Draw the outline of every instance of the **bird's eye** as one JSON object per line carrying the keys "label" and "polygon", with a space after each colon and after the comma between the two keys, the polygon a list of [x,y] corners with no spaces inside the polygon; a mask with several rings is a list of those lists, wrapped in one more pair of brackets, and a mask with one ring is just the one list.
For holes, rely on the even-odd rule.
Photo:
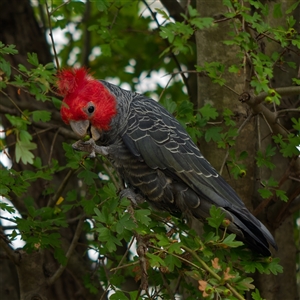
{"label": "bird's eye", "polygon": [[95,107],[91,105],[87,108],[89,109],[87,109],[90,114],[93,113],[95,108],[93,108]]}

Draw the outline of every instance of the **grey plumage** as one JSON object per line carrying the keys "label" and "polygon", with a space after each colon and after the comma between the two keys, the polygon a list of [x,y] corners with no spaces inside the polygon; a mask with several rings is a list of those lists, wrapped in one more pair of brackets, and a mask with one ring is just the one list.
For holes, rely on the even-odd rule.
{"label": "grey plumage", "polygon": [[276,249],[276,244],[272,236],[265,226],[250,213],[236,193],[217,172],[203,156],[179,122],[159,104],[153,100],[139,94],[130,92],[104,81],[100,81],[110,93],[114,95],[117,102],[117,115],[111,120],[109,131],[103,131],[101,137],[96,144],[106,147],[108,157],[127,185],[143,196],[149,203],[157,209],[166,210],[173,214],[182,213],[187,216],[191,215],[202,220],[209,216],[209,210],[212,205],[222,208],[227,218],[232,222],[228,229],[236,234],[253,249],[265,256],[270,255],[269,243]]}
{"label": "grey plumage", "polygon": [[[233,232],[253,249],[265,256],[270,255],[269,244],[276,248],[276,243],[267,228],[248,211],[242,201],[235,192],[202,155],[180,123],[157,102],[140,94],[127,91],[105,81],[99,81],[105,88],[115,99],[117,113],[113,115],[108,127],[104,131],[96,126],[97,119],[101,114],[101,99],[108,99],[107,94],[101,85],[101,95],[96,93],[86,96],[85,85],[89,85],[92,79],[88,76],[84,78],[79,77],[86,71],[78,70],[78,81],[70,81],[68,72],[65,80],[62,76],[61,86],[63,90],[75,82],[68,94],[67,103],[70,109],[63,107],[61,111],[64,120],[71,123],[73,130],[82,136],[89,130],[92,134],[91,144],[96,140],[98,145],[91,145],[92,150],[107,156],[128,186],[141,195],[156,209],[165,210],[177,215],[181,213],[187,217],[191,216],[203,220],[209,216],[209,211],[212,205],[220,207],[231,222],[228,229]],[[81,144],[76,143],[74,147],[82,150]],[[78,110],[78,103],[83,106],[82,111]],[[78,114],[83,116],[78,118]]]}

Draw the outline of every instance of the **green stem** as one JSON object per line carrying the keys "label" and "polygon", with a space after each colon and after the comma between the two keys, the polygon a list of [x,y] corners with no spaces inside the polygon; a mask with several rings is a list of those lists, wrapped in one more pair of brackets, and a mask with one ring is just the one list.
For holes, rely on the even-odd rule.
{"label": "green stem", "polygon": [[[185,246],[181,246],[182,250],[183,249],[189,253],[201,264],[204,269],[208,272],[216,279],[221,282],[222,280],[222,278],[209,267],[196,253],[196,252],[189,248]],[[245,298],[240,294],[228,283],[225,283],[226,287],[230,290],[237,299],[241,300],[245,300]]]}

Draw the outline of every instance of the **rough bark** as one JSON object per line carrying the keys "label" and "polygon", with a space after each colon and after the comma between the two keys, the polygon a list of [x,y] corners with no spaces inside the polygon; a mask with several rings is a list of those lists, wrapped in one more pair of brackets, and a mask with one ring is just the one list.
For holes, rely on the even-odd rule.
{"label": "rough bark", "polygon": [[[275,202],[270,204],[265,211],[257,211],[262,221],[271,225],[275,239],[278,244],[279,250],[273,255],[280,258],[280,263],[284,269],[284,273],[277,276],[264,276],[256,274],[255,279],[262,293],[266,299],[298,299],[297,294],[296,269],[296,247],[294,237],[294,221],[293,214],[282,214],[288,204],[284,203],[278,199]],[[262,180],[266,180],[272,176],[276,180],[281,183],[280,188],[286,191],[289,197],[299,188],[299,183],[285,178],[286,174],[293,171],[289,159],[285,158],[277,152],[272,161],[276,166],[273,172],[265,168],[261,168],[256,176]],[[283,68],[278,67],[274,69],[274,77],[271,84],[273,88],[291,86],[291,77],[297,77],[298,70],[288,67]],[[260,115],[260,119],[258,131],[260,135],[256,140],[261,139],[261,146],[264,150],[268,144],[272,144],[272,132],[270,132],[270,127]],[[299,98],[296,96],[286,96],[281,98],[281,104],[279,109],[291,108],[299,106]],[[261,45],[262,51],[267,55],[275,51],[280,51],[280,46],[275,43],[267,43]],[[276,3],[281,3],[283,12],[289,8],[295,1],[274,1],[268,4],[271,12]],[[294,61],[298,67],[300,60],[298,55],[292,52],[287,52],[283,54],[283,59],[287,61]],[[283,118],[279,120],[280,124],[286,128],[291,129],[291,120],[292,114],[288,113]],[[259,196],[255,192],[260,186],[257,180],[252,200],[255,207],[260,203]],[[280,20],[269,17],[268,21],[271,25],[275,24],[285,26],[284,20]],[[295,28],[298,32],[300,28],[299,22],[300,11],[298,7],[294,13],[294,18],[299,21],[295,24]],[[273,111],[273,107],[270,106],[267,108]],[[279,24],[280,21],[284,23]]]}
{"label": "rough bark", "polygon": [[[220,42],[224,39],[225,34],[230,31],[230,25],[227,23],[220,23],[219,26],[196,32],[197,52],[197,65],[204,66],[204,62],[210,62],[217,61],[229,65],[237,63],[237,57],[232,49]],[[238,101],[238,96],[228,89],[213,83],[208,77],[199,75],[198,80],[198,108],[208,103],[215,107],[220,114],[226,107],[232,110],[234,114],[234,119],[237,123],[238,127],[242,125],[251,113],[247,107]],[[246,162],[248,167],[247,176],[237,181],[230,177],[225,167],[222,174],[228,181],[238,192],[242,199],[247,199],[252,190],[250,182],[255,180],[252,175],[254,168],[254,149],[247,149],[248,153],[248,158]],[[226,151],[218,149],[212,142],[212,145],[202,142],[200,148],[204,155],[214,166],[219,171],[226,156]],[[198,8],[200,15],[204,17],[208,16],[217,18],[225,12],[222,1],[215,1],[213,6],[207,1],[198,1]],[[255,121],[252,117],[243,128],[237,140],[237,145],[245,145],[250,141],[254,141],[255,134]],[[239,93],[243,92],[244,76],[234,77],[227,73],[224,77],[227,82],[226,84]]]}
{"label": "rough bark", "polygon": [[[277,276],[255,274],[256,285],[260,289],[262,297],[269,300],[276,299],[297,299],[296,274],[296,249],[293,234],[293,219],[291,215],[285,219],[281,219],[282,224],[276,223],[279,214],[286,204],[279,200],[270,204],[264,209],[257,211],[257,216],[273,233],[280,249],[273,255],[280,258],[280,262],[284,269],[284,273]],[[260,181],[267,179],[271,176],[277,180],[281,179],[288,168],[290,162],[279,154],[274,157],[276,167],[274,171],[263,169],[258,170],[255,161],[255,156],[259,146],[262,150],[272,142],[270,130],[263,117],[255,113],[240,133],[237,139],[235,148],[237,153],[244,150],[248,151],[248,158],[245,163],[247,167],[247,174],[244,178],[237,180],[231,179],[225,169],[222,174],[238,193],[250,211],[254,212],[254,210],[262,201],[257,192],[260,187]],[[236,53],[221,42],[230,30],[228,23],[222,22],[217,27],[196,32],[197,54],[197,64],[203,66],[205,62],[218,61],[227,65],[236,64],[237,60]],[[220,111],[227,107],[234,111],[238,127],[253,112],[247,105],[240,103],[237,96],[227,89],[212,83],[210,79],[202,76],[198,80],[198,107],[210,103]],[[202,0],[197,0],[197,7],[200,15],[204,17],[208,16],[217,18],[226,12],[221,0],[215,1],[213,6],[210,1]],[[225,153],[210,145],[203,142],[200,146],[203,153],[218,170],[224,161]],[[245,92],[245,74],[238,77],[225,73],[226,84],[239,93]],[[276,74],[273,82],[274,88],[281,86],[290,86],[291,69],[287,77],[282,71]],[[295,183],[287,181],[281,187],[290,195],[296,188]],[[282,103],[289,103],[290,99],[283,99]],[[298,61],[298,57],[289,58]],[[299,14],[294,17],[299,19]],[[291,5],[290,1],[287,6]]]}
{"label": "rough bark", "polygon": [[[1,264],[1,283],[6,285],[1,287],[1,295],[9,295],[7,299],[13,300],[18,299],[26,300],[33,299],[99,299],[103,292],[99,285],[99,280],[95,281],[95,285],[99,287],[98,294],[92,294],[84,285],[82,275],[89,275],[92,270],[91,263],[87,258],[84,247],[76,247],[71,256],[67,266],[62,274],[56,281],[49,283],[49,280],[60,266],[53,256],[52,250],[38,250],[28,253],[22,250],[13,250],[2,239],[1,258],[5,262]],[[4,0],[0,2],[0,20],[1,24],[0,39],[4,44],[15,44],[20,54],[9,57],[12,66],[17,67],[20,63],[30,68],[27,59],[27,52],[34,52],[38,54],[40,63],[45,64],[52,61],[52,57],[45,36],[39,27],[34,16],[30,1]],[[56,135],[58,129],[54,129],[35,136],[34,141],[38,146],[35,154],[41,157],[44,165],[48,164],[50,154],[61,163],[66,163],[62,149],[62,143],[65,139],[61,134]],[[25,213],[24,198],[29,195],[33,197],[37,208],[46,206],[49,198],[43,194],[45,187],[42,181],[35,181],[28,190],[28,194],[18,198],[14,196],[11,200],[21,214]],[[28,95],[9,87],[6,92],[23,109],[32,107],[36,101]],[[70,246],[77,227],[78,221],[59,231],[62,237],[62,247],[66,254]],[[20,171],[31,168],[21,163],[17,164],[14,159],[14,146],[8,150],[12,158],[13,168]],[[55,174],[52,183],[57,188],[66,175],[66,171]],[[6,110],[14,110],[13,105],[1,93],[0,102]],[[38,103],[45,110],[51,110],[55,114],[55,109],[51,103]],[[8,120],[1,114],[1,122],[4,127],[9,126]],[[14,141],[13,134],[7,138],[7,144],[11,145]],[[74,176],[69,184],[77,187],[77,180]],[[73,217],[77,216],[81,211],[72,211]],[[86,237],[82,234],[79,239],[84,243]],[[39,129],[31,127],[33,133]],[[60,119],[57,124],[62,126]],[[16,281],[16,272],[19,276]],[[53,146],[53,152],[49,151]],[[9,266],[10,272],[6,271]],[[11,261],[7,262],[9,257]]]}

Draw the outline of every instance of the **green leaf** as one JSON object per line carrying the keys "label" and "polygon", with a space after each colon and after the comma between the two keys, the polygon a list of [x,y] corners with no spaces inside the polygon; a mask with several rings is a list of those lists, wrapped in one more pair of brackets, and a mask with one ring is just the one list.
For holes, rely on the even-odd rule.
{"label": "green leaf", "polygon": [[169,20],[170,20],[170,18],[167,13],[163,10],[158,8],[155,8],[155,9],[164,19]]}
{"label": "green leaf", "polygon": [[247,158],[248,156],[248,152],[246,151],[242,151],[239,156],[239,160],[243,160]]}
{"label": "green leaf", "polygon": [[37,67],[38,67],[39,63],[37,54],[35,53],[29,53],[27,54],[28,56],[28,62],[33,65]]}
{"label": "green leaf", "polygon": [[20,161],[20,160],[26,165],[27,163],[32,164],[33,164],[34,155],[33,154],[33,153],[29,151],[37,148],[37,146],[35,143],[18,141],[16,144],[16,162],[19,163]]}
{"label": "green leaf", "polygon": [[96,215],[95,219],[99,222],[105,223],[106,221],[106,216],[96,207],[95,206],[94,211],[96,214]]}
{"label": "green leaf", "polygon": [[122,234],[125,229],[128,230],[134,230],[132,229],[136,228],[136,224],[134,222],[131,218],[130,214],[129,213],[125,213],[118,221],[116,225],[116,231],[118,234]]}
{"label": "green leaf", "polygon": [[220,131],[221,133],[222,129],[221,127],[210,127],[212,128],[208,128],[205,132],[205,140],[206,142],[210,142],[212,140],[215,142],[217,142],[221,140],[221,136]]}
{"label": "green leaf", "polygon": [[113,252],[117,250],[116,245],[122,246],[120,245],[122,245],[119,239],[117,239],[109,229],[105,227],[100,227],[102,228],[96,228],[97,233],[98,232],[100,241],[105,242],[105,246],[106,248],[109,252]]}
{"label": "green leaf", "polygon": [[280,189],[276,190],[276,196],[280,198],[282,201],[287,202],[289,199],[287,196],[285,191],[283,190],[278,190]]}
{"label": "green leaf", "polygon": [[245,291],[249,291],[249,289],[253,289],[256,287],[251,283],[254,281],[253,278],[249,277],[247,277],[238,282],[238,285],[237,285],[240,290]]}
{"label": "green leaf", "polygon": [[188,5],[188,12],[190,16],[191,17],[195,17],[199,16],[198,10],[195,8],[194,8],[190,5]]}
{"label": "green leaf", "polygon": [[171,253],[182,254],[183,250],[181,248],[181,244],[179,243],[173,242],[168,249],[168,252]]}
{"label": "green leaf", "polygon": [[90,292],[90,293],[95,295],[99,292],[98,288],[100,287],[94,285],[96,284],[93,281],[93,276],[89,276],[91,275],[88,273],[87,273],[83,275],[82,276],[84,284],[84,285]]}
{"label": "green leaf", "polygon": [[262,298],[258,289],[255,289],[255,291],[251,293],[251,295],[253,299],[254,300],[267,300],[263,298]]}
{"label": "green leaf", "polygon": [[295,85],[300,85],[300,79],[294,78],[292,78],[293,83],[297,84]]}
{"label": "green leaf", "polygon": [[173,272],[175,268],[175,267],[180,268],[181,268],[182,263],[181,263],[180,259],[172,255],[167,255],[164,260],[164,261],[170,272]]}
{"label": "green leaf", "polygon": [[208,224],[212,227],[218,229],[222,223],[225,217],[225,213],[219,208],[213,205],[210,209],[210,217],[207,218]]}
{"label": "green leaf", "polygon": [[[294,123],[293,128],[299,131],[300,133],[300,119],[299,117],[297,121],[297,119],[293,117],[292,119],[291,119],[293,123]],[[300,113],[300,110],[299,111]]]}
{"label": "green leaf", "polygon": [[231,234],[229,235],[223,240],[221,244],[223,244],[231,248],[235,248],[243,245],[243,242],[239,241],[237,241],[235,240],[236,236],[235,234]]}
{"label": "green leaf", "polygon": [[42,121],[43,122],[48,122],[51,118],[51,112],[43,110],[39,110],[37,111],[33,111],[32,113],[32,117],[34,122]]}
{"label": "green leaf", "polygon": [[139,210],[135,210],[134,215],[137,221],[147,226],[150,224],[151,220],[152,219],[148,217],[151,213],[151,211],[147,209],[137,209]]}
{"label": "green leaf", "polygon": [[5,46],[1,41],[0,43],[0,53],[5,54],[11,54],[13,55],[18,53],[18,50],[15,49],[16,46],[12,44]]}
{"label": "green leaf", "polygon": [[275,164],[271,162],[272,155],[273,156],[274,156],[276,152],[276,148],[271,146],[270,144],[269,144],[266,149],[264,154],[260,151],[257,152],[256,161],[256,162],[259,168],[260,167],[264,166],[272,170],[275,168]]}
{"label": "green leaf", "polygon": [[166,266],[166,264],[164,260],[160,257],[157,255],[155,255],[151,253],[147,252],[146,255],[149,259],[149,264],[150,262],[151,267],[157,267]]}
{"label": "green leaf", "polygon": [[168,237],[164,235],[158,234],[157,233],[156,238],[158,241],[158,243],[157,244],[162,247],[167,247],[170,243],[170,241]]}
{"label": "green leaf", "polygon": [[127,300],[129,299],[124,293],[120,291],[117,291],[108,298],[111,300]]}
{"label": "green leaf", "polygon": [[109,2],[106,0],[92,0],[90,1],[95,3],[98,10],[102,12],[105,11],[106,11],[109,6]]}
{"label": "green leaf", "polygon": [[283,16],[281,7],[281,3],[275,3],[274,6],[273,13],[273,17],[276,18],[281,18]]}
{"label": "green leaf", "polygon": [[[4,202],[0,202],[0,209],[6,211],[11,214],[15,213],[15,208],[12,206],[11,206]],[[4,194],[8,193],[9,189],[8,188],[3,186],[0,183],[0,195],[4,195]],[[6,193],[2,193],[3,189],[3,188],[7,189],[7,192]]]}
{"label": "green leaf", "polygon": [[56,109],[57,108],[59,110],[60,110],[62,103],[63,102],[59,99],[55,97],[51,97],[52,102]]}
{"label": "green leaf", "polygon": [[[105,197],[110,198],[116,198],[117,193],[115,185],[110,182],[104,186],[102,190],[103,193]],[[111,201],[110,203],[112,204]]]}
{"label": "green leaf", "polygon": [[84,182],[88,185],[90,185],[94,183],[94,179],[98,179],[98,175],[95,173],[88,170],[84,170],[82,171],[78,174],[78,178],[82,178]]}
{"label": "green leaf", "polygon": [[265,199],[271,197],[273,194],[270,190],[266,189],[258,189],[258,191],[262,198]]}
{"label": "green leaf", "polygon": [[28,121],[26,119],[11,115],[7,114],[5,114],[6,117],[12,125],[20,130],[22,130],[20,129],[26,130],[27,128]]}
{"label": "green leaf", "polygon": [[235,73],[235,74],[240,72],[241,68],[241,66],[233,65],[231,65],[228,69],[229,72],[231,73]]}
{"label": "green leaf", "polygon": [[111,50],[111,46],[108,44],[102,44],[101,47],[102,55],[104,56],[111,57],[112,53]]}
{"label": "green leaf", "polygon": [[27,130],[20,130],[19,133],[19,138],[21,142],[26,143],[30,143],[31,139],[32,141],[32,136],[30,134]]}
{"label": "green leaf", "polygon": [[278,185],[278,181],[276,180],[272,177],[270,177],[267,182],[267,184],[266,182],[267,186],[272,187],[277,187]]}
{"label": "green leaf", "polygon": [[286,14],[290,14],[291,12],[295,10],[300,3],[300,1],[298,1],[294,3],[285,11]]}
{"label": "green leaf", "polygon": [[[215,25],[214,23],[214,19],[209,17],[200,17],[196,18],[193,18],[190,22],[193,26],[194,24],[196,28],[199,29],[209,28]],[[195,10],[196,12],[196,9]]]}
{"label": "green leaf", "polygon": [[64,266],[67,264],[68,260],[66,257],[64,252],[62,248],[60,247],[55,247],[54,252],[54,256],[55,258],[58,262],[59,263]]}
{"label": "green leaf", "polygon": [[280,265],[279,264],[280,259],[278,258],[272,258],[272,261],[268,264],[268,268],[272,274],[277,275],[279,273],[283,273],[283,267]]}
{"label": "green leaf", "polygon": [[[4,197],[7,197],[8,199],[8,193],[10,192],[10,188],[2,184],[0,184],[0,195]],[[2,209],[1,206],[1,202],[0,205],[0,209]]]}
{"label": "green leaf", "polygon": [[7,77],[10,77],[11,73],[11,66],[9,62],[4,59],[0,57],[0,70],[1,70],[5,73]]}
{"label": "green leaf", "polygon": [[206,119],[211,119],[215,120],[218,116],[219,115],[216,109],[217,108],[212,107],[210,104],[205,104],[201,109],[200,107],[199,111],[203,117],[208,118]]}
{"label": "green leaf", "polygon": [[162,98],[164,99],[160,100],[160,104],[164,106],[168,111],[169,112],[172,114],[176,111],[177,105],[175,102],[168,98]]}
{"label": "green leaf", "polygon": [[93,200],[94,198],[93,199],[89,199],[83,198],[80,202],[81,205],[86,213],[87,214],[89,215],[93,213],[94,212],[95,204]]}

